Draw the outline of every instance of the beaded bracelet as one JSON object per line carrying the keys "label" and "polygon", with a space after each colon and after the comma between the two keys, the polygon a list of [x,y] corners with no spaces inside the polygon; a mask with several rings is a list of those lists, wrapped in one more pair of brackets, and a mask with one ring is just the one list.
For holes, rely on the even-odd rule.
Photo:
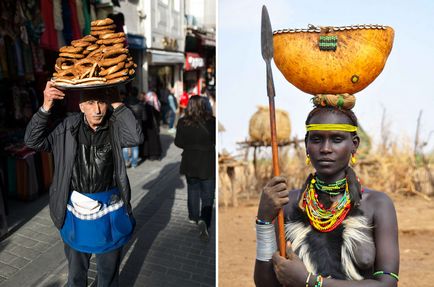
{"label": "beaded bracelet", "polygon": [[273,223],[271,222],[265,221],[260,219],[259,220],[257,216],[256,218],[256,224],[261,225],[269,225]]}
{"label": "beaded bracelet", "polygon": [[323,283],[323,277],[320,275],[319,274],[316,278],[316,282],[314,286],[315,287],[322,287]]}
{"label": "beaded bracelet", "polygon": [[396,274],[392,272],[378,271],[377,271],[373,273],[373,276],[385,275],[389,275],[390,276],[398,281],[399,281],[399,276]]}

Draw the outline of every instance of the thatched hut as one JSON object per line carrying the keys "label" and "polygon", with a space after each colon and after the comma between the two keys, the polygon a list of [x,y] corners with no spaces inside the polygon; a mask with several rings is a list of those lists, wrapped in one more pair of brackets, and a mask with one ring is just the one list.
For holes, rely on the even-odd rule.
{"label": "thatched hut", "polygon": [[[269,112],[269,108],[264,106],[258,106],[258,109],[252,116],[249,123],[249,133],[251,141],[255,141],[262,142],[267,144],[271,144],[270,119]],[[291,126],[290,122],[289,115],[286,111],[280,109],[276,109],[276,124],[277,142],[288,142],[290,139]]]}

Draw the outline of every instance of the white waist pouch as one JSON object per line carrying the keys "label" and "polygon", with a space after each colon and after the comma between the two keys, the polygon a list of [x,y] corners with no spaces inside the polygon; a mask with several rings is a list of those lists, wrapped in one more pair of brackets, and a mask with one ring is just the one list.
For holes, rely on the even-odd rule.
{"label": "white waist pouch", "polygon": [[76,191],[73,191],[70,198],[72,204],[75,210],[80,213],[85,215],[92,214],[98,212],[101,208],[102,204],[98,201],[88,197]]}

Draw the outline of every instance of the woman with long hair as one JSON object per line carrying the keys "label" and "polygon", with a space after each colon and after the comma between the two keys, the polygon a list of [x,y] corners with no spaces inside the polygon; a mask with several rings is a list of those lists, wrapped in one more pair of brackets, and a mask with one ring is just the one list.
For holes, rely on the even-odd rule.
{"label": "woman with long hair", "polygon": [[[376,286],[393,287],[397,286],[399,267],[398,231],[396,213],[392,201],[385,193],[364,188],[348,163],[355,162],[355,155],[360,142],[357,132],[357,118],[351,110],[354,99],[341,99],[337,101],[313,100],[318,104],[307,117],[305,143],[308,162],[315,168],[315,173],[309,175],[300,190],[288,191],[285,177],[275,177],[266,184],[262,192],[256,220],[257,238],[257,253],[254,278],[257,286],[326,287],[338,287],[355,286],[372,287]],[[281,257],[277,252],[275,231],[272,223],[276,217],[280,208],[284,210],[285,234],[287,242],[287,258]]]}
{"label": "woman with long hair", "polygon": [[180,172],[186,176],[188,188],[188,212],[190,221],[198,224],[201,239],[208,242],[209,236],[208,231],[211,223],[215,192],[215,130],[216,122],[209,103],[205,97],[197,96],[192,96],[189,100],[184,116],[179,119],[176,132],[175,145],[183,149]]}

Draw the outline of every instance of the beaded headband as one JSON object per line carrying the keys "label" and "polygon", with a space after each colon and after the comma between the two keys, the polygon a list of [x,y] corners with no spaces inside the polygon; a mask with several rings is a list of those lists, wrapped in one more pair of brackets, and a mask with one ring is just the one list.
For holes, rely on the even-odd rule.
{"label": "beaded headband", "polygon": [[311,131],[338,131],[351,132],[355,132],[357,131],[357,127],[353,125],[347,124],[308,124],[310,125],[306,125],[306,129],[308,132]]}

